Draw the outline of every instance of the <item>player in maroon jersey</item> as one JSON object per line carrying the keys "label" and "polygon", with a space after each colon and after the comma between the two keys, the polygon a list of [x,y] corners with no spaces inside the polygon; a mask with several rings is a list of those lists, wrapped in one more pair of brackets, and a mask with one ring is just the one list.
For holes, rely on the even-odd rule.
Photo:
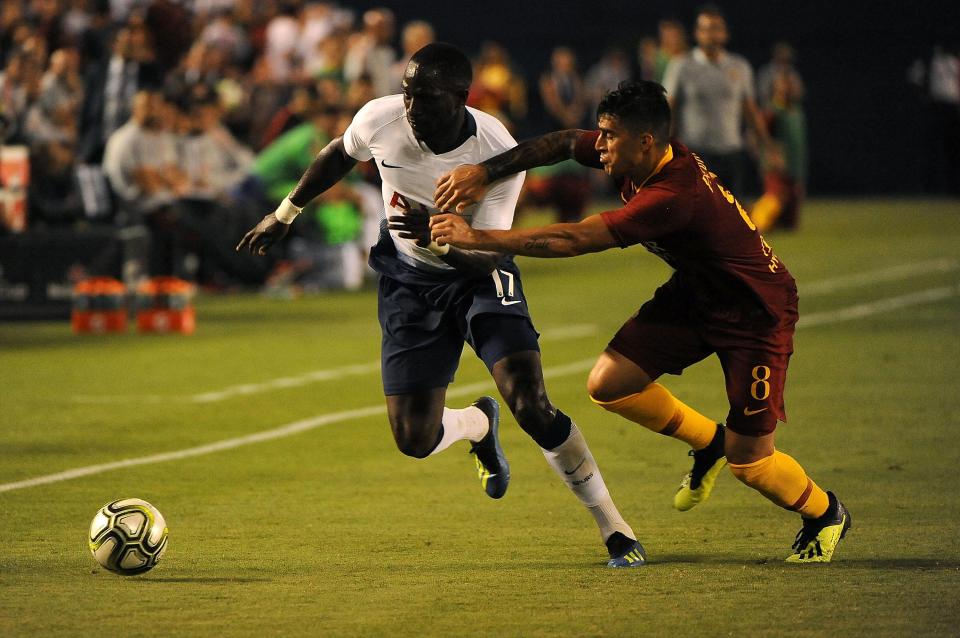
{"label": "player in maroon jersey", "polygon": [[[441,210],[460,210],[482,198],[487,184],[513,173],[570,158],[607,172],[619,185],[624,206],[572,223],[517,230],[487,231],[471,228],[456,213],[437,216],[431,219],[433,240],[463,248],[498,251],[536,257],[565,257],[640,244],[675,268],[673,275],[618,331],[589,374],[588,389],[594,403],[659,433],[682,440],[692,446],[693,465],[674,498],[675,507],[683,512],[708,498],[719,473],[727,462],[736,477],[780,506],[799,513],[804,521],[787,562],[828,562],[850,524],[850,514],[834,495],[819,488],[793,458],[774,448],[774,432],[778,422],[786,419],[782,394],[798,310],[795,280],[760,234],[740,204],[697,155],[669,136],[671,114],[662,86],[653,82],[625,82],[605,96],[598,107],[598,131],[564,130],[540,136],[477,165],[463,166],[439,179],[435,201]],[[676,399],[657,379],[664,373],[674,374],[714,353],[723,367],[730,408],[724,427]]]}

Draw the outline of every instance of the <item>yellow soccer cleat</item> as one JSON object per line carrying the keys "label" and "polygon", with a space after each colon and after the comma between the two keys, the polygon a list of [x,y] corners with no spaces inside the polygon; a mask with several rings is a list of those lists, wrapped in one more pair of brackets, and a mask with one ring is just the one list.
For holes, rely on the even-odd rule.
{"label": "yellow soccer cleat", "polygon": [[799,532],[793,545],[795,552],[786,558],[786,562],[798,564],[809,563],[827,563],[831,561],[834,552],[839,542],[850,528],[852,520],[848,510],[837,498],[832,492],[827,492],[829,500],[829,506],[827,512],[822,516],[816,519],[804,519],[803,526]]}
{"label": "yellow soccer cleat", "polygon": [[693,469],[683,477],[681,484],[674,497],[674,507],[680,511],[687,511],[708,499],[721,472],[727,463],[724,451],[725,428],[722,424],[718,424],[716,433],[707,447],[696,451],[691,450],[690,454],[694,459]]}

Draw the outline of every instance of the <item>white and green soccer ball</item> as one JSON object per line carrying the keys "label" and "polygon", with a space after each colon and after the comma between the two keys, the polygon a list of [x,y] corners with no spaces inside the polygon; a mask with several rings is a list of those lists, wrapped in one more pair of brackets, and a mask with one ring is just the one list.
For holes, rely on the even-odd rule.
{"label": "white and green soccer ball", "polygon": [[153,568],[166,551],[168,531],[164,518],[156,508],[146,501],[135,498],[125,498],[113,501],[103,506],[93,518],[89,529],[88,545],[93,556],[101,566],[110,571],[124,575],[134,575],[143,573]]}

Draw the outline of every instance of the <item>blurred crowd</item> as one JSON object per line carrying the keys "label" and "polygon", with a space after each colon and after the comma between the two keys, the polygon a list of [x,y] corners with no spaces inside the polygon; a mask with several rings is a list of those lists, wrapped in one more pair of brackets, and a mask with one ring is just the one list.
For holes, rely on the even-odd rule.
{"label": "blurred crowd", "polygon": [[[361,13],[333,2],[266,0],[5,0],[0,11],[0,142],[28,147],[32,174],[28,193],[29,229],[103,224],[148,227],[151,237],[150,274],[175,274],[213,286],[264,284],[270,289],[357,288],[365,280],[364,249],[373,243],[383,215],[375,166],[362,165],[346,180],[320,197],[297,224],[282,253],[265,260],[233,251],[241,235],[289,192],[320,148],[345,130],[356,110],[370,99],[399,92],[403,69],[411,54],[442,34],[424,20],[401,21],[383,7]],[[725,57],[726,34],[703,29],[699,16],[692,32],[694,47],[682,22],[662,20],[655,36],[641,38],[635,51],[612,47],[585,69],[572,49],[560,46],[544,54],[546,72],[529,82],[502,43],[485,42],[476,54],[469,104],[498,116],[519,139],[556,128],[592,127],[599,96],[629,77],[665,82],[678,111],[697,94],[694,53],[712,47]],[[747,62],[742,79],[744,104],[756,101],[757,112],[736,109],[737,129],[750,122],[754,134],[730,148],[741,156],[754,146],[765,176],[766,192],[781,209],[802,197],[806,161],[803,87],[790,45],[781,42],[755,79]],[[596,188],[609,188],[577,164],[570,162],[530,172],[522,203],[553,208],[561,220],[579,220]],[[793,213],[782,218],[785,226],[797,223]]]}

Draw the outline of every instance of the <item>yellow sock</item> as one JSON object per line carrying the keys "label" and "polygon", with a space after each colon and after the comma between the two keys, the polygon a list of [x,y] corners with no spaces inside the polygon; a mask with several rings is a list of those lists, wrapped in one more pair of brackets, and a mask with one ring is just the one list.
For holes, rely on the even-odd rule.
{"label": "yellow sock", "polygon": [[823,515],[828,510],[829,502],[827,494],[809,478],[797,461],[785,453],[775,450],[772,455],[748,464],[729,464],[730,469],[737,478],[778,505],[792,511],[799,512],[804,518],[816,518]]}
{"label": "yellow sock", "polygon": [[717,429],[717,424],[678,400],[663,386],[657,383],[651,383],[640,392],[609,402],[600,401],[591,397],[596,404],[656,432],[684,441],[696,450],[706,447],[712,441]]}
{"label": "yellow sock", "polygon": [[771,227],[779,217],[783,207],[778,197],[766,192],[755,204],[749,215],[759,232],[763,233]]}

